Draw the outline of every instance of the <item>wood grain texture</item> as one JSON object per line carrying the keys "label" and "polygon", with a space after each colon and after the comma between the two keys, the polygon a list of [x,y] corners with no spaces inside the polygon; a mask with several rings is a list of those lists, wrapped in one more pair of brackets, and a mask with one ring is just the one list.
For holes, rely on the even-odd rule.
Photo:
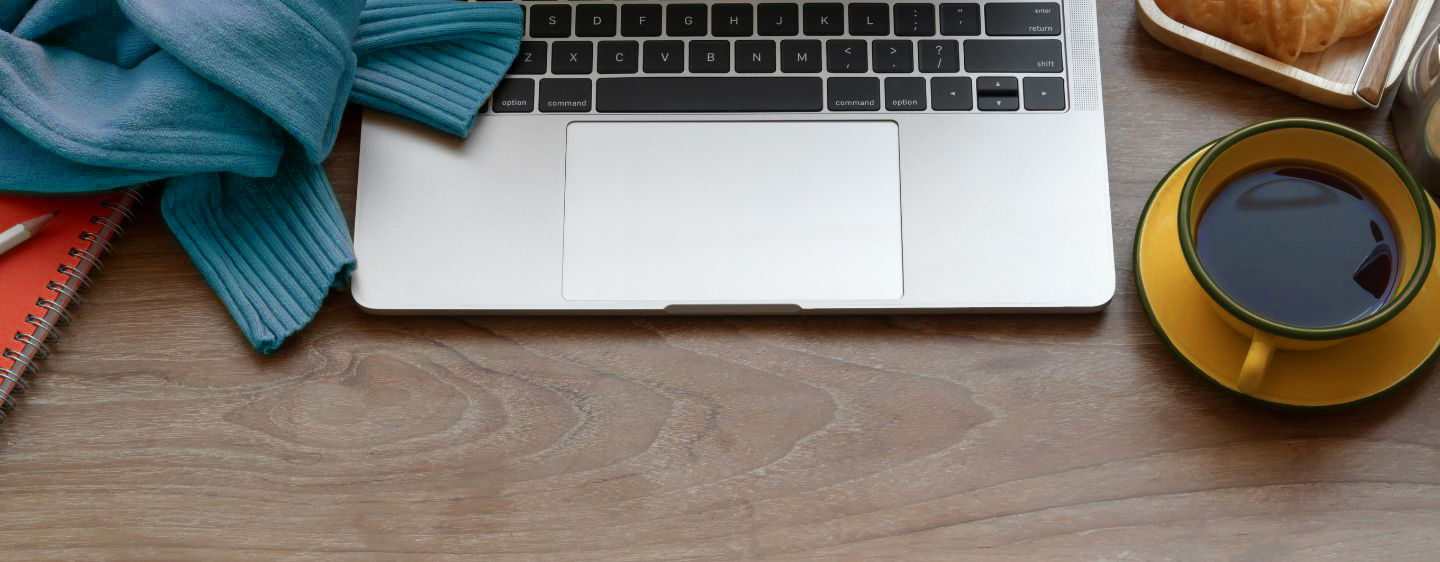
{"label": "wood grain texture", "polygon": [[[1423,28],[1434,0],[1391,0],[1405,6],[1399,18],[1387,18],[1381,28],[1362,35],[1342,39],[1321,52],[1303,54],[1292,64],[1284,63],[1183,24],[1166,15],[1153,0],[1136,0],[1136,15],[1144,28],[1160,42],[1221,67],[1310,100],[1334,107],[1352,109],[1369,107],[1356,96],[1364,81],[1369,100],[1377,100],[1380,95],[1371,95],[1396,82],[1402,72],[1404,56],[1396,56],[1397,51],[1408,54]],[[1377,61],[1391,61],[1369,67],[1365,64],[1373,49]],[[1383,31],[1391,35],[1384,42],[1378,38]]]}
{"label": "wood grain texture", "polygon": [[[1104,0],[1100,12],[1119,292],[1107,311],[1094,315],[606,318],[399,318],[366,316],[344,294],[331,298],[313,325],[273,358],[253,354],[149,206],[10,421],[0,427],[0,559],[588,560],[719,559],[1080,559],[1271,560],[1434,559],[1440,545],[1440,380],[1428,372],[1388,398],[1350,410],[1318,415],[1271,411],[1223,395],[1187,371],[1151,332],[1133,289],[1130,252],[1135,222],[1155,181],[1196,146],[1256,120],[1296,114],[1335,119],[1389,139],[1385,113],[1335,111],[1264,87],[1162,46],[1138,27],[1131,0]],[[347,207],[353,200],[357,143],[353,114],[327,170]]]}
{"label": "wood grain texture", "polygon": [[1428,13],[1428,8],[1417,11],[1416,0],[1392,0],[1387,13],[1375,35],[1374,45],[1369,56],[1379,64],[1367,65],[1362,69],[1356,82],[1355,93],[1373,107],[1379,103],[1384,92],[1384,86],[1392,64],[1388,64],[1383,61],[1394,61],[1401,50],[1406,28],[1413,28],[1418,34],[1418,26],[1413,25],[1413,16],[1418,13],[1423,15]]}

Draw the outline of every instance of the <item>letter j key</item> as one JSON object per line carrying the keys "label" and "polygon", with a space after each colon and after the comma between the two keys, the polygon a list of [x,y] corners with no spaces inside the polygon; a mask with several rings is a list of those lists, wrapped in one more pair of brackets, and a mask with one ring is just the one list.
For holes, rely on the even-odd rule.
{"label": "letter j key", "polygon": [[768,3],[762,3],[757,6],[757,22],[758,34],[762,36],[796,36],[799,31],[799,14],[798,5],[794,4]]}

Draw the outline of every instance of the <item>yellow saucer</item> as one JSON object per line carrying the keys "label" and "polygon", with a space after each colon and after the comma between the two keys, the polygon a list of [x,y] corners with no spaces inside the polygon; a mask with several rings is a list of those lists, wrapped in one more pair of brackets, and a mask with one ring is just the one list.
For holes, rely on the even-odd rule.
{"label": "yellow saucer", "polygon": [[[1414,300],[1396,317],[1381,326],[1324,349],[1308,351],[1276,351],[1263,382],[1254,394],[1241,396],[1287,407],[1318,408],[1342,405],[1382,395],[1425,367],[1440,347],[1440,266],[1429,271],[1429,280]],[[1209,145],[1190,155],[1162,179],[1143,212],[1137,229],[1134,260],[1137,290],[1154,329],[1175,352],[1198,373],[1223,388],[1236,393],[1237,376],[1250,342],[1224,322],[1189,268],[1179,247],[1177,218],[1179,198],[1186,177]],[[1440,213],[1432,199],[1432,212]]]}

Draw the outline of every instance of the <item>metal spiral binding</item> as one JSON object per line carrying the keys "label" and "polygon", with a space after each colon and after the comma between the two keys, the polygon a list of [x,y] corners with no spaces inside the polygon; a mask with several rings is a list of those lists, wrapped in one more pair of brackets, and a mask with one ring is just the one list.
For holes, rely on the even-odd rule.
{"label": "metal spiral binding", "polygon": [[36,300],[36,305],[50,312],[53,312],[59,320],[58,324],[67,324],[71,321],[71,316],[67,309],[56,301],[51,299],[40,298]]}
{"label": "metal spiral binding", "polygon": [[[28,385],[23,378],[9,368],[0,368],[0,380],[9,380],[13,385],[13,389],[12,393],[17,394],[21,394],[28,390]],[[21,373],[28,369],[26,368],[20,368]],[[28,362],[25,364],[28,366]]]}
{"label": "metal spiral binding", "polygon": [[40,339],[50,342],[57,341],[58,337],[57,331],[52,323],[41,317],[31,314],[27,314],[25,322],[34,325],[39,329],[35,334],[44,333],[44,336],[36,336]]}
{"label": "metal spiral binding", "polygon": [[107,217],[99,216],[91,216],[90,223],[100,225],[110,228],[115,237],[123,237],[124,233],[124,230],[121,224]]}
{"label": "metal spiral binding", "polygon": [[98,251],[101,255],[105,254],[109,252],[111,247],[111,242],[108,240],[100,237],[94,233],[87,231],[83,231],[80,236],[80,240],[91,243],[92,247],[99,245]]}
{"label": "metal spiral binding", "polygon": [[[136,218],[131,209],[120,205],[116,202],[107,200],[100,204],[104,207],[115,211],[122,215],[126,221],[134,221]],[[131,191],[132,194],[135,194],[138,199],[138,192]]]}
{"label": "metal spiral binding", "polygon": [[38,368],[30,362],[32,361],[21,354],[6,347],[3,351],[3,357],[14,361],[18,365],[12,365],[22,372],[38,372]]}
{"label": "metal spiral binding", "polygon": [[[81,267],[64,264],[58,265],[57,272],[68,277],[71,282],[61,283],[52,280],[47,283],[46,289],[55,292],[55,298],[38,298],[35,305],[46,311],[45,317],[28,314],[24,321],[36,327],[31,333],[16,332],[13,339],[20,344],[19,351],[0,344],[0,356],[13,362],[9,367],[0,367],[0,383],[7,381],[11,384],[11,392],[0,392],[0,424],[8,419],[7,412],[15,407],[14,395],[24,393],[29,387],[23,375],[37,372],[36,360],[49,356],[49,343],[58,338],[57,325],[68,323],[71,317],[66,307],[79,304],[81,299],[74,285],[77,281],[81,288],[89,289],[91,275],[101,271],[100,257],[111,251],[111,241],[124,235],[122,224],[109,216],[91,216],[90,223],[100,226],[94,233],[88,230],[81,233],[79,239],[86,244],[84,249],[72,247],[68,253]],[[131,205],[122,204],[123,199],[105,201],[100,205],[127,221],[135,220]],[[139,189],[127,189],[122,191],[137,204],[144,201]],[[33,350],[33,354],[25,355],[24,350]]]}
{"label": "metal spiral binding", "polygon": [[67,264],[62,264],[57,268],[57,272],[80,281],[82,289],[90,289],[92,285],[89,279],[88,275],[76,268]]}
{"label": "metal spiral binding", "polygon": [[14,339],[26,346],[32,346],[37,349],[36,358],[48,357],[49,353],[48,345],[42,340],[30,334],[22,332],[16,332]]}
{"label": "metal spiral binding", "polygon": [[55,292],[60,296],[65,298],[65,302],[71,305],[79,304],[82,300],[76,291],[69,286],[51,281],[49,281],[46,288]]}
{"label": "metal spiral binding", "polygon": [[102,269],[99,261],[99,257],[78,248],[73,247],[68,250],[69,255],[83,261],[88,265],[90,270],[98,272]]}

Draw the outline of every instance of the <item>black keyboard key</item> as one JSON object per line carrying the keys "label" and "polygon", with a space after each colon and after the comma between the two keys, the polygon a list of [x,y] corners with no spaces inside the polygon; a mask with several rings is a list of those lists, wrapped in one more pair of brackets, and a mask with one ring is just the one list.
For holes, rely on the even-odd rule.
{"label": "black keyboard key", "polygon": [[547,44],[542,41],[523,41],[521,45],[517,57],[507,73],[513,75],[527,75],[544,74],[547,69]]}
{"label": "black keyboard key", "polygon": [[874,3],[853,3],[848,6],[849,31],[851,35],[862,36],[876,36],[889,34],[889,8],[886,4]]}
{"label": "black keyboard key", "polygon": [[933,109],[937,111],[967,111],[972,109],[971,77],[937,77],[931,79],[931,104]]}
{"label": "black keyboard key", "polygon": [[587,78],[549,78],[540,80],[539,95],[539,108],[541,112],[585,113],[591,111],[591,80]]}
{"label": "black keyboard key", "polygon": [[985,6],[985,28],[990,36],[1012,36],[1059,35],[1061,30],[1061,11],[1058,3],[990,3]]}
{"label": "black keyboard key", "polygon": [[891,77],[885,79],[885,108],[892,111],[922,111],[926,109],[926,92],[925,79],[918,77]]}
{"label": "black keyboard key", "polygon": [[666,8],[666,22],[667,34],[671,36],[704,36],[707,32],[707,7],[703,4],[668,4]]}
{"label": "black keyboard key", "polygon": [[839,3],[810,3],[804,5],[804,35],[827,36],[844,34],[844,5]]}
{"label": "black keyboard key", "polygon": [[914,64],[913,43],[908,40],[875,40],[873,44],[873,68],[876,73],[908,73],[914,71]]}
{"label": "black keyboard key", "polygon": [[785,73],[818,73],[822,70],[821,42],[817,40],[783,40],[780,44],[781,71]]}
{"label": "black keyboard key", "polygon": [[1060,41],[1055,39],[1023,40],[1001,40],[977,39],[964,41],[964,65],[967,72],[990,72],[1017,73],[1036,72],[1057,73],[1063,71],[1063,52]]}
{"label": "black keyboard key", "polygon": [[588,74],[592,72],[593,64],[593,43],[588,41],[557,41],[552,44],[553,52],[552,73],[557,74]]}
{"label": "black keyboard key", "polygon": [[614,37],[616,33],[617,10],[615,5],[610,3],[602,4],[583,4],[576,7],[576,35],[580,37]]}
{"label": "black keyboard key", "polygon": [[534,111],[534,96],[535,80],[528,78],[514,78],[501,80],[490,98],[496,113],[526,113]]}
{"label": "black keyboard key", "polygon": [[935,5],[930,3],[900,3],[894,5],[894,22],[895,34],[899,36],[931,36],[935,34],[936,25],[935,21]]}
{"label": "black keyboard key", "polygon": [[598,45],[597,71],[602,74],[632,74],[638,72],[640,56],[639,51],[639,43],[635,41],[601,41]]}
{"label": "black keyboard key", "polygon": [[976,77],[976,94],[980,109],[984,111],[1013,111],[1019,108],[1019,80],[1014,77]]}
{"label": "black keyboard key", "polygon": [[747,37],[754,34],[753,11],[750,4],[732,3],[719,3],[712,6],[712,35],[718,37]]}
{"label": "black keyboard key", "polygon": [[827,79],[829,106],[830,111],[878,111],[881,105],[880,96],[880,82],[878,78],[870,77],[837,77]]}
{"label": "black keyboard key", "polygon": [[979,109],[983,111],[1014,111],[1018,110],[1019,105],[1017,96],[1013,95],[977,95]]}
{"label": "black keyboard key", "polygon": [[737,41],[735,45],[735,71],[739,73],[773,73],[776,69],[776,43],[772,40],[749,40],[747,41]]}
{"label": "black keyboard key", "polygon": [[1025,109],[1033,111],[1059,111],[1066,109],[1066,97],[1064,83],[1064,79],[1060,77],[1027,77],[1023,79]]}
{"label": "black keyboard key", "polygon": [[684,71],[684,41],[657,40],[644,42],[643,49],[643,67],[645,73],[679,73]]}
{"label": "black keyboard key", "polygon": [[569,37],[571,33],[571,11],[569,5],[561,4],[538,4],[532,6],[530,10],[530,36],[537,38],[560,38]]}
{"label": "black keyboard key", "polygon": [[697,40],[689,42],[689,71],[696,73],[724,73],[729,72],[730,45],[728,41],[718,40]]}
{"label": "black keyboard key", "polygon": [[919,71],[925,73],[959,73],[959,42],[955,40],[921,40],[918,47]]}
{"label": "black keyboard key", "polygon": [[771,112],[782,111],[805,112],[822,110],[823,101],[821,78],[815,77],[636,77],[632,78],[606,78],[598,80],[596,94],[598,111],[604,112],[644,113],[649,112]]}
{"label": "black keyboard key", "polygon": [[827,70],[832,73],[862,73],[868,71],[867,43],[863,40],[831,40],[826,42],[826,50]]}
{"label": "black keyboard key", "polygon": [[757,18],[758,34],[762,36],[794,36],[798,34],[799,28],[799,13],[798,4],[763,3],[757,7]]}
{"label": "black keyboard key", "polygon": [[626,4],[621,7],[621,34],[626,37],[656,37],[661,35],[662,11],[661,4]]}
{"label": "black keyboard key", "polygon": [[1019,82],[1017,78],[1013,77],[978,77],[976,87],[977,95],[981,96],[994,95],[1014,95],[1018,94],[1019,88]]}
{"label": "black keyboard key", "polygon": [[981,30],[980,6],[976,3],[946,3],[940,5],[939,11],[940,23],[940,31],[942,35],[951,36],[975,36],[980,34]]}

